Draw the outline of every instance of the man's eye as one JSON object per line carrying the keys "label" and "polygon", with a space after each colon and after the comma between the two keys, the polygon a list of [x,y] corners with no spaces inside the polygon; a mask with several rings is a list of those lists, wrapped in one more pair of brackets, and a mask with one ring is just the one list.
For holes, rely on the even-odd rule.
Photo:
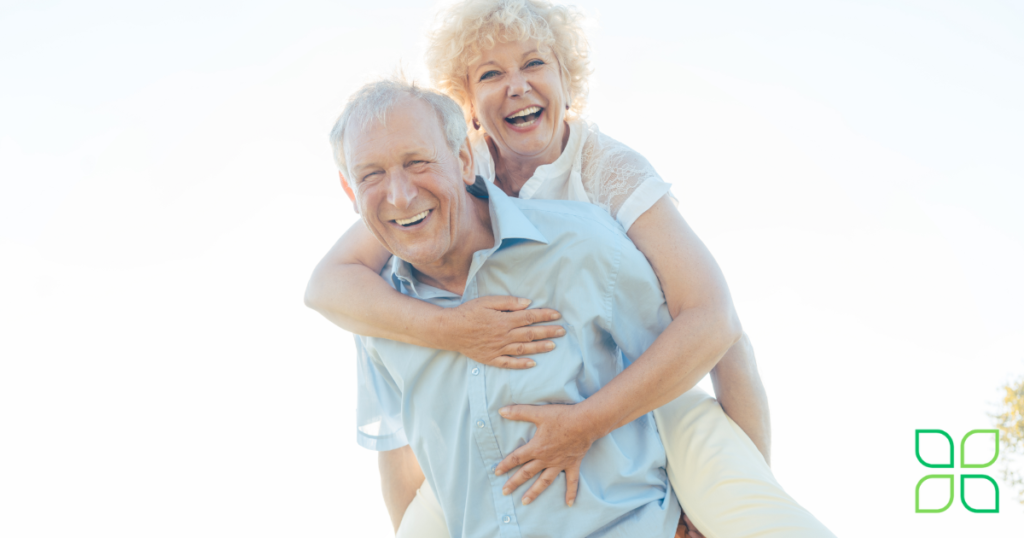
{"label": "man's eye", "polygon": [[370,177],[381,173],[380,171],[374,171],[364,175],[362,179],[365,180]]}
{"label": "man's eye", "polygon": [[491,78],[498,75],[499,73],[498,71],[492,70],[487,72],[482,75],[481,76],[479,80],[482,81]]}

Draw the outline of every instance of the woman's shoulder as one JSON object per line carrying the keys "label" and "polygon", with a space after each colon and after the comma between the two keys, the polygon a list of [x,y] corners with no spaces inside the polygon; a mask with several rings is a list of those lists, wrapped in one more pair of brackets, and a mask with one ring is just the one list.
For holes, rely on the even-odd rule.
{"label": "woman's shoulder", "polygon": [[611,173],[615,172],[624,173],[630,173],[641,176],[658,176],[652,165],[642,154],[601,131],[596,124],[586,123],[587,135],[582,152],[582,167],[593,175],[598,172]]}
{"label": "woman's shoulder", "polygon": [[[625,144],[600,131],[596,124],[586,123],[587,135],[581,152],[580,177],[584,189],[592,202],[604,208],[614,217],[620,220],[627,229],[637,215],[631,215],[637,211],[643,212],[668,190],[668,186],[645,157]],[[619,210],[632,200],[630,218],[625,221],[619,218]]]}

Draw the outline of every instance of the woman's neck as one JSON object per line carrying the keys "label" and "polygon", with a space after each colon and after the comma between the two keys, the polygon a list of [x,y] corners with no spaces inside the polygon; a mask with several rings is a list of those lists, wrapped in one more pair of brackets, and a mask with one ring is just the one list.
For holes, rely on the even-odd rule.
{"label": "woman's neck", "polygon": [[518,197],[520,190],[535,173],[538,167],[555,162],[564,150],[567,144],[570,132],[567,123],[563,121],[562,126],[561,143],[538,155],[526,157],[512,154],[510,152],[502,153],[490,137],[485,138],[495,166],[495,183],[509,196]]}

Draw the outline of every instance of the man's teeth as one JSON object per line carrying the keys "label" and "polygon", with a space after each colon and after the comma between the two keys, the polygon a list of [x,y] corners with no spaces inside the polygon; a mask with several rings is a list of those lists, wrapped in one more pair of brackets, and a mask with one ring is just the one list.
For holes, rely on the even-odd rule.
{"label": "man's teeth", "polygon": [[395,219],[395,222],[400,225],[405,226],[419,221],[425,218],[429,214],[430,210],[426,210],[410,218],[406,219]]}
{"label": "man's teeth", "polygon": [[528,115],[533,114],[538,112],[542,109],[538,106],[534,106],[522,110],[514,114],[507,117],[507,119],[511,119]]}

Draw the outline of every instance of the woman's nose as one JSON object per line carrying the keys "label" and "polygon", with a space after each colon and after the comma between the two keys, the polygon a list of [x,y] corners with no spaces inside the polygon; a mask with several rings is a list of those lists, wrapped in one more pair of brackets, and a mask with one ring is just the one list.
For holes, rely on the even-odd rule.
{"label": "woman's nose", "polygon": [[509,79],[508,94],[509,98],[515,96],[520,97],[532,90],[527,79],[520,71],[517,70],[512,72]]}

